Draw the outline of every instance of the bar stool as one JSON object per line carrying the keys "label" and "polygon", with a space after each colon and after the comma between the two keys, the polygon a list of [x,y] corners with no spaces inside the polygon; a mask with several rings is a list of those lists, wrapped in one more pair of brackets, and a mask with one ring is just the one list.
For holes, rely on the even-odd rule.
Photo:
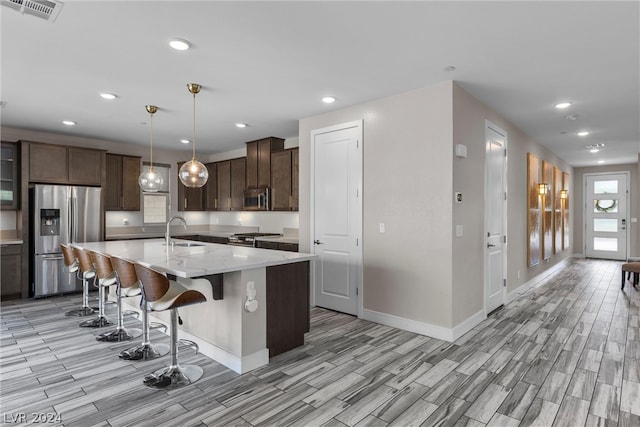
{"label": "bar stool", "polygon": [[[69,311],[65,313],[65,316],[88,316],[95,313],[95,309],[89,306],[88,299],[89,301],[88,288],[88,277],[85,278],[84,273],[82,277],[83,283],[83,296],[82,305],[80,308]],[[60,244],[63,255],[65,265],[70,273],[75,273],[79,277],[79,264],[72,247],[64,244]]]}
{"label": "bar stool", "polygon": [[[103,333],[97,336],[95,340],[102,341],[117,342],[127,340],[138,337],[142,334],[142,330],[136,328],[132,328],[128,330],[124,327],[124,319],[121,300],[123,288],[118,276],[112,265],[110,257],[97,252],[91,251],[90,255],[96,270],[100,288],[101,290],[116,284],[117,290],[117,317],[118,315],[117,327],[112,331]],[[124,289],[131,289],[131,285],[126,285]]]}
{"label": "bar stool", "polygon": [[[115,257],[111,257],[111,263],[118,277],[123,297],[131,297],[141,295],[140,307],[142,311],[142,344],[122,351],[119,355],[120,358],[127,360],[151,360],[163,356],[169,352],[169,346],[165,344],[151,344],[149,336],[149,332],[151,325],[148,318],[148,314],[149,308],[143,293],[141,284],[136,274],[134,264],[126,260]],[[164,327],[164,325],[159,326]]]}
{"label": "bar stool", "polygon": [[199,303],[206,302],[206,297],[197,290],[190,290],[175,281],[170,281],[165,275],[135,263],[136,273],[142,284],[144,295],[152,311],[161,311],[170,310],[171,314],[170,330],[171,340],[170,347],[171,359],[170,366],[163,368],[145,376],[143,383],[149,387],[159,389],[169,389],[181,387],[193,383],[203,376],[203,369],[195,365],[178,365],[177,357],[178,337],[178,321],[177,308]]}
{"label": "bar stool", "polygon": [[624,289],[625,281],[625,271],[627,274],[627,281],[633,274],[633,280],[632,284],[634,288],[638,286],[640,275],[640,262],[630,262],[622,265],[622,284],[621,289]]}
{"label": "bar stool", "polygon": [[[94,319],[85,321],[79,324],[80,327],[90,327],[94,328],[99,327],[109,326],[113,324],[104,314],[104,287],[98,284],[99,293],[98,302],[98,317]],[[89,252],[81,249],[77,247],[73,247],[74,252],[79,264],[79,270],[83,273],[83,277],[94,278],[94,283],[95,285],[96,272],[90,256]]]}

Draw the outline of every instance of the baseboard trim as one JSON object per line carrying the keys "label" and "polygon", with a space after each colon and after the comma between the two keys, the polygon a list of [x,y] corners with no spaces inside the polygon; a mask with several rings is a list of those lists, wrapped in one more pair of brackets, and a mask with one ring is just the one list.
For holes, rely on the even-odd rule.
{"label": "baseboard trim", "polygon": [[487,318],[486,314],[483,309],[465,320],[454,327],[452,331],[453,339],[454,341],[461,337],[480,323]]}
{"label": "baseboard trim", "polygon": [[448,328],[397,316],[370,310],[363,309],[362,314],[362,319],[416,333],[450,342],[454,341],[470,330],[486,318],[484,311],[476,313],[453,328]]}
{"label": "baseboard trim", "polygon": [[569,257],[564,259],[557,264],[534,277],[517,288],[507,294],[507,303],[512,302],[526,292],[533,288],[541,285],[545,283],[549,278],[563,268],[568,261],[572,257]]}

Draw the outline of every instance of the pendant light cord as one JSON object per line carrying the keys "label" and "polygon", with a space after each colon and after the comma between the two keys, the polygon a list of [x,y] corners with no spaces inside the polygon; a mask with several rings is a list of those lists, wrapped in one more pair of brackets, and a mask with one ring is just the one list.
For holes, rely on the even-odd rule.
{"label": "pendant light cord", "polygon": [[150,166],[149,170],[153,172],[153,113],[150,113]]}
{"label": "pendant light cord", "polygon": [[195,125],[196,105],[195,99],[196,97],[196,93],[193,93],[193,107],[192,128],[192,161],[195,161]]}

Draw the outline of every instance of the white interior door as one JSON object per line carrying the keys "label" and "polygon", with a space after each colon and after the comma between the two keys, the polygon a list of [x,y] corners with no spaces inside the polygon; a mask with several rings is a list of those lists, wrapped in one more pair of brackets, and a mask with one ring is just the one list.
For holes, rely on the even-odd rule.
{"label": "white interior door", "polygon": [[507,140],[505,132],[487,122],[486,131],[485,185],[485,225],[486,229],[485,268],[485,313],[489,313],[505,303],[505,294],[504,290],[505,280],[506,252],[505,248],[506,202],[506,144]]}
{"label": "white interior door", "polygon": [[361,196],[362,166],[361,148],[362,136],[362,122],[353,122],[343,125],[312,131],[311,135],[312,153],[312,177],[311,181],[312,203],[312,250],[318,257],[314,264],[314,289],[315,305],[354,315],[358,314],[359,301],[362,296],[357,293],[361,279],[361,250],[362,210]]}
{"label": "white interior door", "polygon": [[625,173],[611,173],[607,174],[591,174],[585,175],[585,257],[619,260],[627,259],[628,197],[628,183],[629,175]]}

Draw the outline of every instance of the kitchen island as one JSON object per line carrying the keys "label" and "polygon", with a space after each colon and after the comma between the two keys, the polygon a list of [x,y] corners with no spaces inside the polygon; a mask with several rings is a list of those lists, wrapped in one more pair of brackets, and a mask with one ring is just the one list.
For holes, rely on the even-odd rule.
{"label": "kitchen island", "polygon": [[[75,243],[77,247],[128,260],[164,273],[190,289],[198,290],[206,296],[208,302],[179,309],[181,321],[180,337],[196,341],[202,353],[239,373],[244,373],[269,363],[269,358],[303,344],[304,334],[309,328],[309,262],[315,255],[309,254],[180,240],[168,246],[163,239],[150,239],[81,243]],[[151,312],[152,320],[169,324],[169,312]],[[256,311],[246,310],[245,304],[255,291]],[[138,310],[139,298],[125,298],[122,302]]]}

